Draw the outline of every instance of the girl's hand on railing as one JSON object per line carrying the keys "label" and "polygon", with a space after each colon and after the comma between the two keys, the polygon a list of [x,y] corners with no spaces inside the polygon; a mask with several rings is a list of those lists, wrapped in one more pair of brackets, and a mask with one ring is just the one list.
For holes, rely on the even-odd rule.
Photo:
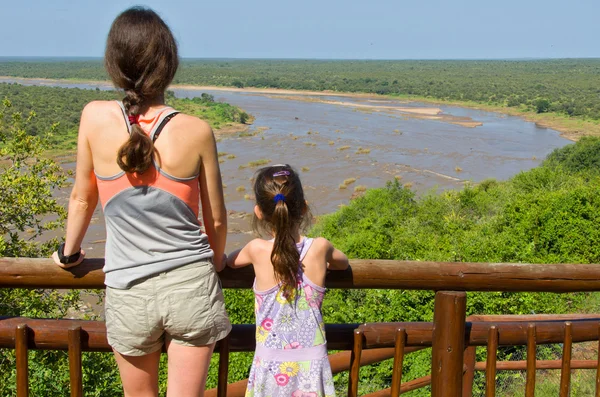
{"label": "girl's hand on railing", "polygon": [[58,251],[55,251],[52,255],[52,259],[54,260],[55,264],[62,268],[67,269],[78,265],[84,260],[85,256],[85,252],[82,248],[80,251],[80,255],[77,261],[72,263],[66,264],[61,263],[58,255]]}

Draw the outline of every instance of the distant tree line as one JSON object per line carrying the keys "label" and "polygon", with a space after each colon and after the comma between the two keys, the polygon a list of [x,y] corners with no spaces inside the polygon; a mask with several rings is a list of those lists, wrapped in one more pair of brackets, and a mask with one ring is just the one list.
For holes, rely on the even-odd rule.
{"label": "distant tree line", "polygon": [[[104,91],[97,89],[64,88],[43,86],[27,86],[16,84],[0,83],[0,100],[6,98],[10,99],[12,112],[18,112],[27,117],[32,110],[37,115],[29,121],[27,131],[29,135],[37,136],[53,129],[54,133],[50,140],[52,146],[64,149],[73,149],[76,145],[76,139],[80,116],[84,106],[90,101],[99,100],[115,100],[123,98],[123,93],[116,91]],[[175,98],[172,92],[167,92],[167,103],[177,109],[199,117],[203,119],[216,129],[232,123],[247,123],[251,117],[240,108],[221,102],[216,102],[211,95],[203,93],[201,97],[189,99]]]}
{"label": "distant tree line", "polygon": [[[488,61],[470,60],[437,61],[299,60],[214,60],[184,60],[174,81],[175,84],[185,84],[313,90],[323,90],[372,93],[423,97],[442,100],[469,101],[499,106],[516,107],[540,113],[550,112],[600,121],[600,59],[525,60],[521,61],[503,60]],[[76,79],[107,80],[101,60],[73,61],[12,61],[2,60],[0,64],[0,76],[40,77],[62,79]]]}

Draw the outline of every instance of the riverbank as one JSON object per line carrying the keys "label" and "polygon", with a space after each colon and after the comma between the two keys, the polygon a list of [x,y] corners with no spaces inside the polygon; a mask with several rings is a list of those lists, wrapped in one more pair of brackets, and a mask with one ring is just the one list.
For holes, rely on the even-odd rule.
{"label": "riverbank", "polygon": [[[520,117],[543,128],[549,128],[560,132],[561,136],[572,141],[577,141],[583,136],[600,136],[600,122],[574,118],[554,113],[537,113],[518,107],[505,107],[468,101],[448,101],[426,97],[410,95],[381,95],[373,93],[341,92],[328,90],[322,91],[248,87],[243,88],[219,86],[183,84],[174,84],[169,89],[185,89],[262,94],[269,95],[317,96],[321,97],[328,96],[333,96],[355,98],[373,98],[402,100],[408,102],[420,102],[434,105],[453,106],[486,111]],[[112,87],[112,83],[108,81],[73,79],[23,78],[29,80],[51,83],[67,83],[94,85],[106,88]],[[459,120],[458,124],[467,127],[475,127],[478,125]],[[19,78],[12,76],[0,76],[0,81],[9,79],[13,80]]]}
{"label": "riverbank", "polygon": [[433,105],[454,106],[471,109],[487,111],[519,117],[529,122],[533,122],[540,127],[552,129],[558,131],[563,138],[576,142],[583,136],[600,136],[600,122],[574,118],[554,113],[536,113],[523,108],[511,107],[504,107],[473,102],[463,101],[442,101],[430,98],[411,96],[395,96],[389,96],[391,98],[409,101],[428,103]]}
{"label": "riverbank", "polygon": [[[285,95],[307,96],[334,96],[356,98],[376,98],[402,100],[408,102],[420,102],[434,105],[451,106],[487,111],[520,117],[541,127],[555,130],[560,132],[561,136],[574,142],[585,136],[600,136],[600,123],[561,115],[554,113],[535,113],[522,108],[503,107],[467,101],[445,101],[425,97],[394,95],[381,95],[373,93],[359,93],[324,91],[312,91],[247,87],[243,88],[211,86],[175,85],[172,88],[234,92],[240,92],[262,94],[281,95],[285,99],[298,99],[296,98],[286,98]],[[414,115],[423,116],[433,119],[440,113],[433,114],[430,107],[420,113],[419,108],[401,108],[401,110]],[[350,104],[322,99],[313,100],[321,102],[349,106],[355,106]],[[478,123],[473,124],[468,121],[457,121],[456,124],[468,127],[477,127]],[[381,106],[356,105],[358,108],[381,109]]]}

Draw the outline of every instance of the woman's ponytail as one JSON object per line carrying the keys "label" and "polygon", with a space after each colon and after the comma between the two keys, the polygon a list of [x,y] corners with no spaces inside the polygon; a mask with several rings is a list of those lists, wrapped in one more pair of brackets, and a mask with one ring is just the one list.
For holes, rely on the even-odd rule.
{"label": "woman's ponytail", "polygon": [[127,90],[126,96],[123,100],[123,104],[127,114],[131,128],[129,139],[118,149],[117,162],[120,168],[124,171],[130,173],[136,172],[141,173],[145,172],[152,164],[154,152],[154,146],[152,141],[148,135],[141,129],[138,120],[143,98],[132,90]]}
{"label": "woman's ponytail", "polygon": [[147,170],[153,162],[154,146],[150,138],[146,135],[137,122],[140,114],[144,112],[150,101],[160,99],[173,79],[179,64],[177,45],[172,33],[160,16],[150,9],[142,7],[132,7],[121,13],[114,21],[108,34],[104,61],[106,69],[116,87],[123,89],[126,95],[123,103],[132,128],[127,142],[120,147],[117,156],[117,162],[120,168],[127,172],[136,172],[141,173]]}

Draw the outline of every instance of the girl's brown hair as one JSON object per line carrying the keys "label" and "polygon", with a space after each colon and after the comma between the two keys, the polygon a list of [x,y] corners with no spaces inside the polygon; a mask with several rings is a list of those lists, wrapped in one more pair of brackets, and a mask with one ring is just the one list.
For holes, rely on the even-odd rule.
{"label": "girl's brown hair", "polygon": [[254,189],[257,204],[262,214],[262,219],[254,218],[254,229],[258,231],[262,230],[275,235],[273,250],[271,254],[271,261],[273,265],[276,280],[284,285],[285,291],[289,293],[296,289],[298,278],[298,270],[300,255],[296,247],[294,232],[302,232],[310,222],[310,214],[306,203],[300,178],[293,168],[288,165],[276,165],[263,168],[258,171],[255,178]]}
{"label": "girl's brown hair", "polygon": [[[107,40],[105,55],[105,67],[114,84],[125,91],[123,102],[127,115],[136,118],[148,105],[147,101],[159,98],[165,91],[173,79],[179,64],[177,45],[169,28],[161,18],[152,10],[141,7],[133,7],[120,14],[112,24]],[[127,172],[143,172],[148,169],[153,159],[154,145],[138,124],[134,122],[129,139],[118,151],[117,161],[120,168]]]}

